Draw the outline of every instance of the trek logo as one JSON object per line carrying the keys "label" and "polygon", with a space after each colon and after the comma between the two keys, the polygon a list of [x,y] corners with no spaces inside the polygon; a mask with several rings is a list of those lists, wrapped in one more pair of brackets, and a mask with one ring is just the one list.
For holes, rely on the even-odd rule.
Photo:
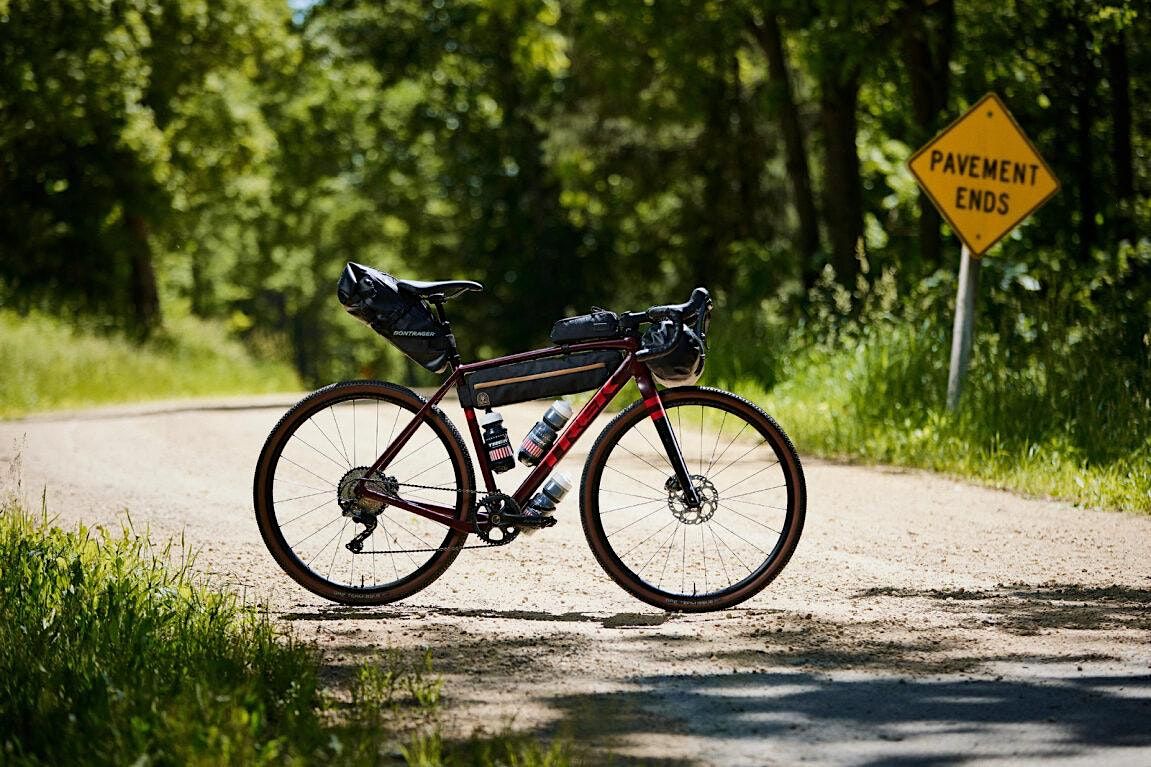
{"label": "trek logo", "polygon": [[396,337],[435,337],[436,333],[433,331],[406,331],[401,330],[397,331],[393,331],[392,335]]}

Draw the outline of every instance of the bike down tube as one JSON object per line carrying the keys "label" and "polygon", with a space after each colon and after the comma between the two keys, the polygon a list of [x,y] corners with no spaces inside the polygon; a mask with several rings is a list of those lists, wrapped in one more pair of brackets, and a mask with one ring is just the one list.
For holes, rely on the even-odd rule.
{"label": "bike down tube", "polygon": [[537,465],[516,490],[513,496],[517,503],[522,507],[550,474],[558,463],[564,458],[574,443],[584,433],[594,420],[606,407],[632,376],[633,367],[636,363],[632,346],[628,351],[621,365],[585,405],[561,433]]}
{"label": "bike down tube", "polygon": [[694,509],[700,507],[701,501],[684,459],[676,437],[670,426],[659,392],[646,365],[637,361],[634,365],[633,374],[645,406],[667,454],[667,458],[684,493],[684,498],[689,508]]}

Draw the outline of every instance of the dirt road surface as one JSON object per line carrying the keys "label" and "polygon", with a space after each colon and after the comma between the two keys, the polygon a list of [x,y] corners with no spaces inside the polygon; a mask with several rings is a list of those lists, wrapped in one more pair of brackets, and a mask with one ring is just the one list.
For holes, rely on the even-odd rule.
{"label": "dirt road surface", "polygon": [[[385,648],[431,648],[437,669],[446,677],[445,721],[460,736],[479,728],[569,735],[604,764],[711,765],[937,763],[1151,764],[1151,518],[1025,498],[927,474],[805,461],[809,503],[805,534],[789,567],[769,589],[736,610],[702,615],[664,614],[631,598],[600,571],[583,538],[574,491],[558,510],[559,525],[499,549],[465,551],[442,579],[401,605],[348,609],[323,602],[284,577],[263,547],[251,509],[252,471],[263,440],[292,398],[148,405],[0,422],[0,469],[12,477],[18,457],[24,495],[37,505],[42,488],[59,523],[119,524],[127,513],[156,539],[181,535],[199,551],[199,567],[218,583],[259,600],[300,636],[318,641],[333,679]],[[526,432],[545,406],[533,403],[502,409],[514,439]],[[563,466],[575,478],[604,417]]]}

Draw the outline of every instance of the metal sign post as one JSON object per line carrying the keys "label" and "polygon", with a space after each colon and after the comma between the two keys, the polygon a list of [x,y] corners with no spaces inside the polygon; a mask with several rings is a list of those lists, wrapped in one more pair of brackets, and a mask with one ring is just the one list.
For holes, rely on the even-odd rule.
{"label": "metal sign post", "polygon": [[947,409],[953,411],[957,408],[971,353],[981,260],[973,256],[965,244],[962,250],[958,284],[947,389]]}

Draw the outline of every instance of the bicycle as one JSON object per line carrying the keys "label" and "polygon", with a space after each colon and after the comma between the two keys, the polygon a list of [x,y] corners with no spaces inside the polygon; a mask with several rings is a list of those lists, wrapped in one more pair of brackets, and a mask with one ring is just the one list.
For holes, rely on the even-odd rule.
{"label": "bicycle", "polygon": [[[554,525],[557,518],[530,505],[564,456],[630,380],[638,387],[641,398],[618,413],[601,432],[586,459],[579,490],[580,519],[596,560],[616,583],[640,600],[669,611],[704,611],[728,608],[759,594],[782,570],[795,550],[805,521],[806,491],[801,462],[789,438],[773,419],[749,401],[725,391],[688,385],[659,390],[654,374],[692,383],[703,368],[712,304],[708,291],[698,287],[686,303],[617,314],[601,310],[555,323],[552,347],[463,364],[443,306],[448,299],[483,287],[471,281],[410,282],[352,263],[340,281],[340,299],[348,309],[424,365],[449,375],[428,399],[408,388],[382,381],[349,381],[325,386],[294,405],[270,432],[257,464],[254,486],[256,516],[263,539],[276,561],[299,585],[328,600],[351,605],[377,605],[404,599],[441,577],[463,549],[508,545],[524,533]],[[508,464],[508,440],[496,451],[488,425],[496,406],[595,389],[595,393],[540,453],[533,469],[511,494],[502,493],[494,475]],[[437,406],[454,387],[459,397],[484,486],[477,488],[472,459],[458,430]],[[478,407],[486,418],[482,435]]]}

